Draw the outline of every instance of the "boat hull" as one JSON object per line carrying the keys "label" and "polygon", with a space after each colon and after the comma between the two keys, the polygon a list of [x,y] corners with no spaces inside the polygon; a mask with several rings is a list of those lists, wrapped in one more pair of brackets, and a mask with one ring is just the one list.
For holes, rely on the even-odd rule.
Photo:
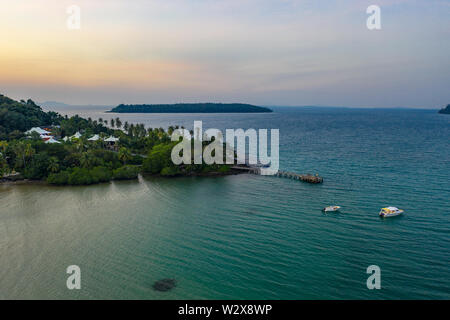
{"label": "boat hull", "polygon": [[327,212],[336,212],[340,210],[342,208],[339,206],[329,206],[331,207],[327,207],[323,209],[322,210],[322,211]]}
{"label": "boat hull", "polygon": [[403,214],[403,211],[399,212],[391,213],[380,213],[379,215],[384,218],[385,217],[391,217],[398,216]]}

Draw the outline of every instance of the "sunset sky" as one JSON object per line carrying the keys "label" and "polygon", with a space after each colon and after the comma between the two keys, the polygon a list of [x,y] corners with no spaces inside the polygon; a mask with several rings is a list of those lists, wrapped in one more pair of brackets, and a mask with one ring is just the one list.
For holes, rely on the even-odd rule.
{"label": "sunset sky", "polygon": [[[119,0],[0,0],[0,93],[19,99],[31,98],[36,101],[58,101],[75,104],[163,103],[186,102],[239,102],[263,105],[316,105],[366,107],[407,107],[438,108],[450,103],[450,0],[322,0],[135,0],[131,1]],[[373,4],[381,6],[381,30],[367,30],[367,7]],[[81,30],[69,30],[65,24],[69,16],[65,9],[74,3],[81,8]]]}

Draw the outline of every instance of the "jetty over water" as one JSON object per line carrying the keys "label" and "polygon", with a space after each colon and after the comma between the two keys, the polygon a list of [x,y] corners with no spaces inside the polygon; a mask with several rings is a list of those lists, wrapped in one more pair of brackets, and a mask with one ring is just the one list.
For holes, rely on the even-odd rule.
{"label": "jetty over water", "polygon": [[279,170],[276,176],[281,177],[302,181],[315,184],[322,183],[323,183],[323,178],[317,175],[307,174],[299,174],[292,172],[285,171]]}
{"label": "jetty over water", "polygon": [[[314,184],[318,184],[323,183],[323,178],[321,177],[317,174],[316,175],[310,174],[300,174],[292,172],[280,170],[273,176],[292,179],[310,183]],[[232,167],[232,169],[237,170],[244,170],[248,172],[249,173],[260,175],[261,173],[261,167],[259,166],[237,165]]]}

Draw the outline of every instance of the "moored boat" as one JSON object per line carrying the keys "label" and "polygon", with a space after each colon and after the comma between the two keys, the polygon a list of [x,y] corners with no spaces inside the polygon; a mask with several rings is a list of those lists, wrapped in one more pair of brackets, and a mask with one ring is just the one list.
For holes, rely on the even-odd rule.
{"label": "moored boat", "polygon": [[323,208],[322,211],[327,212],[335,212],[340,210],[342,208],[339,206],[330,206]]}
{"label": "moored boat", "polygon": [[389,206],[389,207],[382,208],[379,213],[380,216],[383,217],[389,217],[401,215],[404,211],[404,210],[399,209],[396,207]]}

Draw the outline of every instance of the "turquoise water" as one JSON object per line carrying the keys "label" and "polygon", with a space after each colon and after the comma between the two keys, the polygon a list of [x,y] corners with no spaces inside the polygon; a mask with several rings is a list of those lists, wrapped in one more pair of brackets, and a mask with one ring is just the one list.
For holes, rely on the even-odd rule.
{"label": "turquoise water", "polygon": [[[85,187],[0,186],[0,298],[87,299],[417,299],[450,299],[450,117],[423,110],[295,109],[277,108],[274,114],[234,115],[119,115],[122,120],[144,122],[148,125],[166,127],[171,124],[181,124],[191,128],[194,120],[204,120],[204,128],[280,128],[280,168],[292,171],[318,173],[325,178],[324,185],[311,185],[287,179],[249,175],[208,178],[147,179]],[[66,267],[74,264],[81,267],[83,289],[70,291],[66,288]],[[381,268],[381,290],[368,290],[366,268],[373,263]],[[383,220],[378,217],[379,208],[388,205],[397,206],[405,210],[405,216]],[[163,277],[177,279],[177,287],[166,293],[153,291],[152,284]],[[342,205],[342,212],[325,214],[319,210],[329,204]],[[96,111],[86,111],[80,115],[98,118]],[[104,118],[117,115],[100,114]]]}

